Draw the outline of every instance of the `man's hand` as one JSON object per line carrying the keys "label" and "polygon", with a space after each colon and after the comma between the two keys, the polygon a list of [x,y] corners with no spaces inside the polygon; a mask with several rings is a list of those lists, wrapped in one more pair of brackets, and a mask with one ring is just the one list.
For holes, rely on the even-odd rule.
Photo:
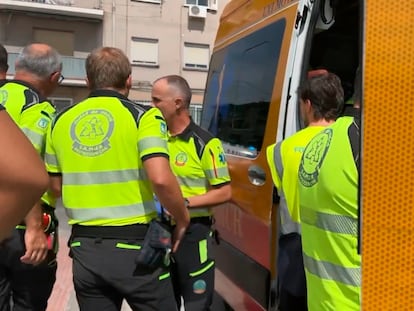
{"label": "man's hand", "polygon": [[48,250],[47,238],[42,228],[26,228],[25,235],[25,242],[26,252],[20,259],[23,263],[28,264],[37,265],[44,261],[46,257]]}
{"label": "man's hand", "polygon": [[187,223],[183,222],[185,223],[179,224],[177,223],[174,229],[173,236],[173,244],[172,251],[173,253],[176,252],[182,239],[184,238],[188,225],[188,223]]}
{"label": "man's hand", "polygon": [[24,263],[28,264],[37,265],[44,261],[46,257],[48,250],[48,246],[46,234],[44,233],[43,222],[42,224],[43,216],[43,212],[39,201],[25,217],[26,228],[25,235],[25,243],[26,253],[19,259]]}

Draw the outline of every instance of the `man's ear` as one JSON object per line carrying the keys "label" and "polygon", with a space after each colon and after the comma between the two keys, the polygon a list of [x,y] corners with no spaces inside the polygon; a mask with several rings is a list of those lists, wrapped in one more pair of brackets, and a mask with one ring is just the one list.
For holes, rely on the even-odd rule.
{"label": "man's ear", "polygon": [[50,81],[53,83],[57,83],[60,77],[61,73],[57,71],[55,72],[53,72],[50,76]]}
{"label": "man's ear", "polygon": [[304,103],[305,105],[305,111],[308,112],[312,109],[312,104],[310,100],[308,99],[306,99]]}
{"label": "man's ear", "polygon": [[132,75],[130,74],[127,79],[126,82],[126,86],[127,90],[130,90],[132,86]]}
{"label": "man's ear", "polygon": [[87,77],[85,77],[85,81],[88,89],[90,89],[90,85],[89,81]]}
{"label": "man's ear", "polygon": [[181,109],[184,108],[184,102],[182,98],[180,97],[176,97],[174,101],[175,101],[175,105],[177,109]]}

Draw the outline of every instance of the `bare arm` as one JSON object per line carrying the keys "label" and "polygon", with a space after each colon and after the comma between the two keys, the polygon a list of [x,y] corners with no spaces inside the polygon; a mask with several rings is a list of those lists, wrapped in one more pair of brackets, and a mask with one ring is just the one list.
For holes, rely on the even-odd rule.
{"label": "bare arm", "polygon": [[40,264],[46,257],[48,251],[46,234],[45,234],[42,222],[43,216],[43,211],[40,201],[34,205],[25,218],[26,229],[25,234],[25,241],[26,251],[24,255],[20,258],[23,263],[36,265]]}
{"label": "bare arm", "polygon": [[216,187],[212,188],[207,192],[203,194],[187,198],[189,201],[189,208],[197,208],[204,207],[213,206],[217,204],[223,203],[230,200],[232,195],[231,188],[231,184],[225,184],[220,187]]}
{"label": "bare arm", "polygon": [[0,240],[4,239],[9,233],[15,225],[22,221],[24,217],[40,198],[47,188],[49,179],[43,163],[30,142],[10,118],[6,111],[0,111],[0,181]]}
{"label": "bare arm", "polygon": [[62,176],[60,175],[51,175],[50,178],[50,189],[52,192],[53,196],[57,199],[61,197],[62,195]]}
{"label": "bare arm", "polygon": [[160,202],[174,218],[176,222],[175,241],[173,252],[177,249],[179,243],[182,238],[189,223],[189,214],[187,209],[185,206],[183,197],[176,178],[172,172],[170,167],[169,160],[164,157],[152,157],[144,161],[144,166],[150,181],[151,181],[154,191]]}

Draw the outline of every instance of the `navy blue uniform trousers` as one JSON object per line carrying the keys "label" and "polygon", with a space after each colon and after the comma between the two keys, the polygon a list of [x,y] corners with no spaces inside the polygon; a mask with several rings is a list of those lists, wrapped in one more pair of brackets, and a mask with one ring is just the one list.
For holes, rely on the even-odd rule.
{"label": "navy blue uniform trousers", "polygon": [[303,257],[301,241],[301,236],[295,232],[287,235],[282,235],[279,239],[278,277],[280,294],[279,295],[279,302],[280,311],[307,311],[307,303],[306,280],[303,261]]}
{"label": "navy blue uniform trousers", "polygon": [[124,298],[133,311],[177,311],[170,277],[167,269],[161,267],[151,269],[137,266],[136,259],[139,252],[139,247],[143,245],[143,238],[133,239],[115,239],[72,236],[70,242],[73,265],[73,279],[77,300],[81,311],[94,311],[98,310],[113,311],[120,311]]}
{"label": "navy blue uniform trousers", "polygon": [[214,289],[214,274],[215,264],[211,254],[210,247],[211,239],[210,235],[211,231],[210,226],[207,222],[210,222],[209,217],[206,217],[206,224],[191,222],[184,237],[179,246],[177,252],[173,254],[171,270],[172,279],[178,308],[181,304],[181,297],[183,298],[186,311],[201,311],[210,310]]}
{"label": "navy blue uniform trousers", "polygon": [[47,302],[52,291],[56,278],[56,274],[57,266],[55,254],[50,250],[46,261],[40,265],[34,266],[29,264],[25,264],[20,261],[20,257],[24,255],[25,251],[24,235],[26,231],[18,229],[14,229],[11,237],[0,244],[0,311],[7,311],[11,310],[18,311],[45,311],[47,307]]}

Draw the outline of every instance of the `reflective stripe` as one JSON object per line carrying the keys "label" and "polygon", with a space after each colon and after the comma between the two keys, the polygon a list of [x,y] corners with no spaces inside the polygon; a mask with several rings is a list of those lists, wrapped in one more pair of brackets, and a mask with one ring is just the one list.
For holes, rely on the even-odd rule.
{"label": "reflective stripe", "polygon": [[193,277],[200,275],[211,268],[213,265],[214,267],[215,262],[213,261],[211,262],[205,267],[197,271],[193,272],[189,274],[192,278]]}
{"label": "reflective stripe", "polygon": [[167,150],[168,150],[167,143],[167,141],[158,137],[152,136],[153,137],[149,137],[141,139],[138,143],[138,146],[139,150],[144,150],[154,148],[163,148]]}
{"label": "reflective stripe", "polygon": [[169,277],[170,277],[170,273],[168,272],[166,273],[165,273],[159,276],[159,280],[163,280]]}
{"label": "reflective stripe", "polygon": [[45,153],[45,162],[50,165],[54,166],[58,166],[58,164],[56,156],[48,153]]}
{"label": "reflective stripe", "polygon": [[[153,201],[149,202],[132,204],[131,205],[115,206],[102,207],[94,208],[79,208],[67,207],[66,212],[69,218],[75,220],[84,221],[88,221],[98,219],[115,219],[131,217],[143,216],[146,210],[155,210]],[[152,214],[156,215],[156,211]],[[145,215],[149,217],[152,215]]]}
{"label": "reflective stripe", "polygon": [[314,210],[302,207],[301,210],[301,221],[306,224],[311,225],[323,230],[335,233],[346,234],[357,236],[358,232],[358,220],[349,216],[329,214],[315,211]]}
{"label": "reflective stripe", "polygon": [[63,174],[63,185],[83,185],[104,184],[117,183],[133,181],[142,180],[147,176],[142,168],[141,170],[135,169],[128,169],[126,170],[121,170],[107,171],[95,172],[73,173],[67,173]]}
{"label": "reflective stripe", "polygon": [[22,130],[32,143],[33,145],[41,147],[44,143],[45,139],[45,136],[42,134],[40,134],[27,128],[22,128]]}
{"label": "reflective stripe", "polygon": [[70,247],[80,247],[81,246],[81,242],[72,242],[70,245]]}
{"label": "reflective stripe", "polygon": [[191,188],[197,188],[195,187],[205,188],[208,186],[208,182],[205,178],[201,178],[197,179],[180,176],[177,176],[177,179],[181,187],[182,186],[183,186]]}
{"label": "reflective stripe", "polygon": [[[291,216],[288,209],[285,195],[283,189],[278,189],[278,193],[280,198],[279,205],[279,210],[281,221],[281,233],[285,235],[291,233],[301,233],[301,228],[300,224],[294,221]],[[275,145],[274,150],[274,161],[277,173],[279,177],[281,183],[283,186],[283,172],[284,170],[281,155],[281,141]]]}
{"label": "reflective stripe", "polygon": [[202,263],[206,262],[208,258],[207,253],[207,240],[205,239],[200,241],[199,242],[199,251],[200,263]]}
{"label": "reflective stripe", "polygon": [[[212,179],[220,177],[225,177],[229,175],[227,166],[225,167],[221,167],[214,169],[208,170],[207,169],[205,173],[206,173],[207,178]],[[217,173],[217,177],[216,175]]]}
{"label": "reflective stripe", "polygon": [[117,243],[116,246],[118,248],[126,249],[137,250],[141,249],[141,246],[140,245],[136,245],[124,243]]}
{"label": "reflective stripe", "polygon": [[281,156],[281,142],[280,142],[276,144],[274,148],[274,154],[273,152],[274,158],[274,162],[276,167],[276,171],[278,175],[281,182],[282,182],[283,178],[283,170],[284,172],[283,164]]}
{"label": "reflective stripe", "polygon": [[191,218],[196,217],[204,217],[204,216],[208,217],[212,215],[212,213],[209,208],[190,208],[189,210],[190,216]]}
{"label": "reflective stripe", "polygon": [[344,284],[352,286],[361,286],[361,272],[360,268],[348,268],[338,265],[324,261],[319,261],[312,258],[303,253],[304,263],[306,269],[311,273],[317,276],[322,279],[325,279],[343,283]]}
{"label": "reflective stripe", "polygon": [[291,233],[296,233],[301,234],[301,227],[299,223],[293,221],[289,213],[287,206],[286,200],[284,194],[283,194],[281,195],[280,196],[279,206],[279,210],[281,221],[281,233],[285,235]]}

